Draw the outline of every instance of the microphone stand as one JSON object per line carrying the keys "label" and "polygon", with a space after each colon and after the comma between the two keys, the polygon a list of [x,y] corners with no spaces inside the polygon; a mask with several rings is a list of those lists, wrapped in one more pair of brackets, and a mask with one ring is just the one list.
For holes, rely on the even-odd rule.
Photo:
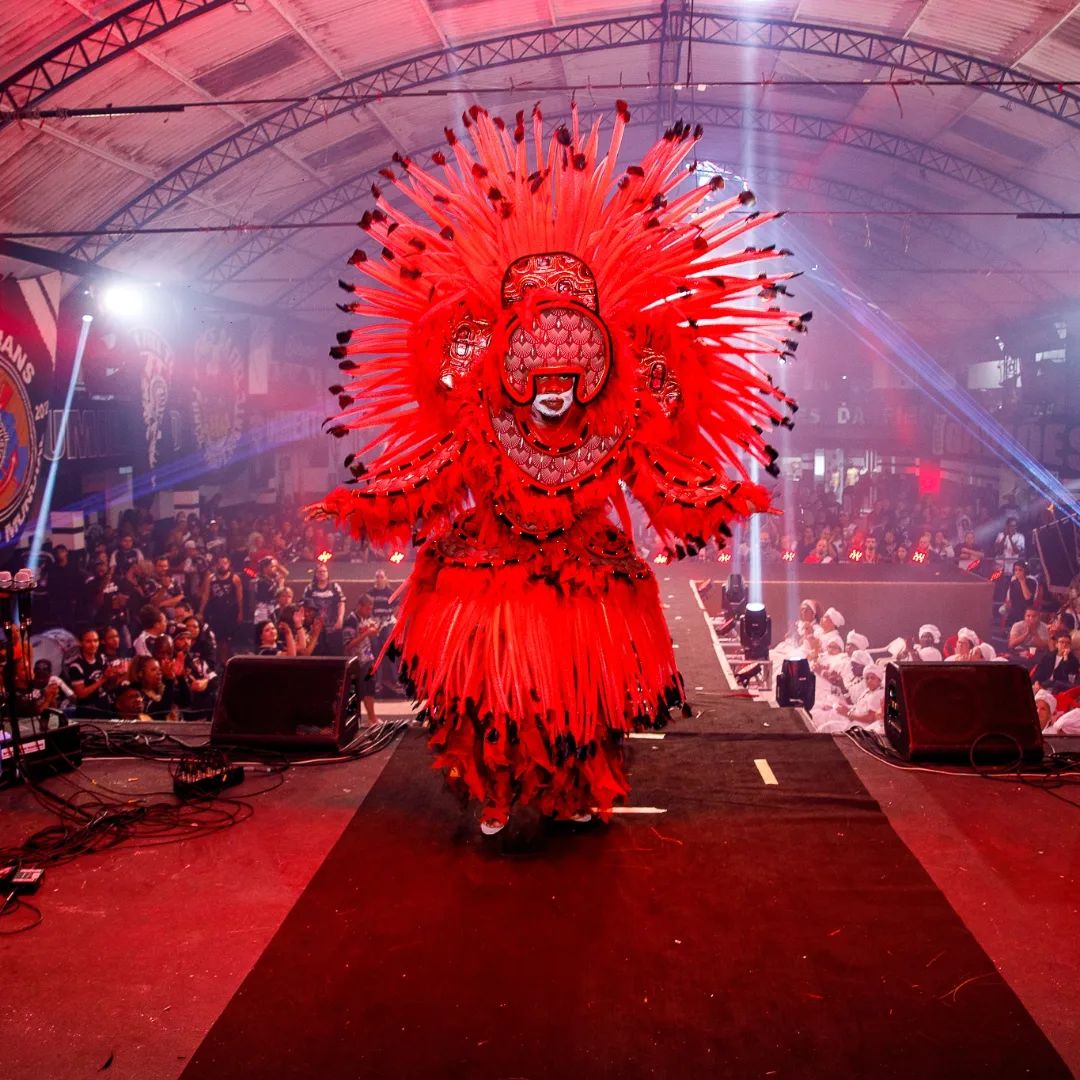
{"label": "microphone stand", "polygon": [[[30,659],[31,593],[36,584],[32,572],[25,569],[17,572],[13,580],[9,572],[0,573],[0,621],[3,625],[8,644],[8,655],[3,674],[8,723],[10,728],[10,752],[13,774],[16,778],[22,771],[22,742],[19,720],[17,695],[18,687],[17,668],[20,661],[24,666],[28,677]],[[19,647],[19,660],[16,659],[16,640]]]}
{"label": "microphone stand", "polygon": [[[0,622],[3,626],[7,643],[7,657],[2,675],[3,679],[6,717],[0,719],[0,734],[3,734],[3,724],[5,718],[11,730],[10,741],[2,747],[6,758],[9,747],[13,773],[17,776],[20,770],[20,737],[16,698],[16,670],[15,649],[16,623],[14,595],[14,584],[10,572],[2,572],[0,576]],[[0,774],[6,773],[5,762],[0,757]]]}

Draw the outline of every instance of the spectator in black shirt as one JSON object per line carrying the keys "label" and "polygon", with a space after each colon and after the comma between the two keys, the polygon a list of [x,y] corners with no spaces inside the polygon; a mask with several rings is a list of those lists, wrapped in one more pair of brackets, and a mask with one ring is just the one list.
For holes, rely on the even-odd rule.
{"label": "spectator in black shirt", "polygon": [[67,629],[76,624],[76,609],[79,602],[83,577],[65,545],[59,544],[53,548],[53,562],[48,571],[47,579],[49,600],[52,617],[56,624]]}
{"label": "spectator in black shirt", "polygon": [[201,622],[196,616],[192,615],[185,619],[183,624],[191,641],[190,650],[191,654],[200,658],[207,666],[208,670],[212,672],[217,670],[217,647],[215,637],[211,627]]}
{"label": "spectator in black shirt", "polygon": [[1071,635],[1069,631],[1062,629],[1055,635],[1052,643],[1054,650],[1042,657],[1032,673],[1032,682],[1036,690],[1045,689],[1056,695],[1074,686],[1080,676],[1080,662],[1071,650]]}
{"label": "spectator in black shirt", "polygon": [[184,590],[171,570],[169,559],[163,555],[154,560],[154,571],[151,585],[152,595],[148,597],[147,603],[161,609],[168,619],[174,619],[176,605],[185,599]]}
{"label": "spectator in black shirt", "polygon": [[68,666],[66,682],[71,688],[77,703],[75,714],[85,716],[103,716],[107,714],[110,704],[108,693],[109,676],[104,662],[99,654],[99,636],[96,629],[85,629],[79,639],[80,653]]}
{"label": "spectator in black shirt", "polygon": [[303,600],[306,607],[310,602],[314,604],[321,618],[323,632],[315,648],[315,655],[342,655],[343,651],[342,631],[346,605],[344,593],[338,583],[330,581],[329,567],[323,562],[317,565],[313,574],[313,581],[304,589]]}
{"label": "spectator in black shirt", "polygon": [[120,538],[118,549],[113,554],[110,561],[110,567],[115,573],[117,577],[127,574],[133,567],[144,560],[144,554],[136,547],[134,534],[126,531]]}

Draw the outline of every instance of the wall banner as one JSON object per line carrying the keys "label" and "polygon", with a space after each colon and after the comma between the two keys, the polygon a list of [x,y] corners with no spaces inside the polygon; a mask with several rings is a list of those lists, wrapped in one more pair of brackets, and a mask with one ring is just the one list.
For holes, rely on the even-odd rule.
{"label": "wall banner", "polygon": [[53,384],[57,338],[57,314],[62,276],[58,273],[33,278],[0,280],[0,547],[15,543],[33,512],[43,468],[43,443]]}

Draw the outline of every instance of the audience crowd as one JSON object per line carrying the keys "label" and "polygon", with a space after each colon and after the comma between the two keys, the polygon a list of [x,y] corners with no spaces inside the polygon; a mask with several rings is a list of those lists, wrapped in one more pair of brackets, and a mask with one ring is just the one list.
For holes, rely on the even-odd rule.
{"label": "audience crowd", "polygon": [[[212,712],[224,666],[231,655],[356,656],[367,666],[378,656],[394,624],[393,593],[384,570],[375,571],[375,585],[348,612],[344,591],[330,576],[331,558],[368,562],[377,557],[366,547],[320,524],[304,523],[301,508],[285,505],[272,508],[240,508],[207,514],[179,513],[173,518],[156,521],[147,511],[129,510],[115,528],[92,525],[86,529],[84,550],[72,552],[63,544],[46,545],[39,563],[33,615],[36,654],[19,665],[18,707],[23,716],[45,716],[54,710],[86,717],[201,719]],[[396,671],[387,660],[367,680],[363,699],[369,720],[375,721],[373,694],[398,694]],[[314,562],[309,582],[296,591],[289,583],[288,563]],[[9,643],[0,640],[0,663],[6,660]]]}
{"label": "audience crowd", "polygon": [[946,636],[936,624],[924,624],[908,636],[899,636],[886,643],[874,643],[847,622],[842,612],[809,598],[800,603],[799,617],[789,634],[770,651],[774,672],[784,659],[805,657],[816,677],[816,698],[811,718],[816,731],[842,732],[855,723],[883,734],[885,666],[887,662],[1009,662],[1022,665],[1029,675],[1043,734],[1080,734],[1080,580],[1070,590],[1068,600],[1047,619],[1039,608],[1029,605],[1009,629],[1007,641],[1000,651],[968,627],[960,627]]}

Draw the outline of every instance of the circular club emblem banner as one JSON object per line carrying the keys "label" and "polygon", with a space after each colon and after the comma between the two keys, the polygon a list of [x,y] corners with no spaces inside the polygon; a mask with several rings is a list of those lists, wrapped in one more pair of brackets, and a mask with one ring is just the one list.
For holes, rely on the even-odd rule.
{"label": "circular club emblem banner", "polygon": [[56,307],[60,274],[40,278],[0,280],[0,547],[15,542],[31,514],[40,476],[45,429],[48,417],[56,342]]}

